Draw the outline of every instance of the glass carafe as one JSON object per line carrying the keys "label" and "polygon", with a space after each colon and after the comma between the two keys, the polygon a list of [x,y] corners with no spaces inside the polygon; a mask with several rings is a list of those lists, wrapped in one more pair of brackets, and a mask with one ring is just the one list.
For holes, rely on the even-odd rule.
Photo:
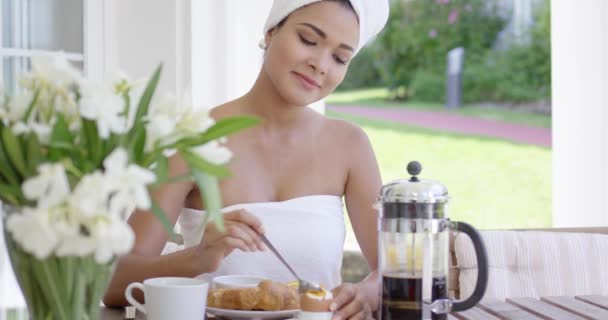
{"label": "glass carafe", "polygon": [[[397,180],[383,187],[378,204],[379,213],[379,265],[381,293],[380,320],[406,319],[441,320],[447,319],[447,313],[451,311],[462,311],[470,308],[480,301],[484,294],[487,286],[488,268],[485,247],[479,234],[473,227],[465,223],[450,221],[447,216],[447,205],[449,198],[446,187],[435,181],[419,179],[417,175],[421,172],[421,165],[415,161],[408,164],[408,172],[412,177],[407,180]],[[466,234],[471,238],[476,252],[479,271],[476,287],[471,297],[463,301],[454,301],[448,297],[449,245],[449,230],[457,230]]]}

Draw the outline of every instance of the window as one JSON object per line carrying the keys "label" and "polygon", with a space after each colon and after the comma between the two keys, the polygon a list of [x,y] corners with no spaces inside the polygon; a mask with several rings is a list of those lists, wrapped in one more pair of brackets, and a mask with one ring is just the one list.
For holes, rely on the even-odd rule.
{"label": "window", "polygon": [[29,69],[29,58],[32,54],[43,53],[65,52],[69,60],[73,61],[77,67],[83,68],[83,49],[84,45],[83,36],[83,0],[48,0],[44,1],[26,0],[0,0],[1,23],[0,30],[1,41],[0,54],[1,58],[0,69],[5,88],[9,93],[14,90],[17,75]]}

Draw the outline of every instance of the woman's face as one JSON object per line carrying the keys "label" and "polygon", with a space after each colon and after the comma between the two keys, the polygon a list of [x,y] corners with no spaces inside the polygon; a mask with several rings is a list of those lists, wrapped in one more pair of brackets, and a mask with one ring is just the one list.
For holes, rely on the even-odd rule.
{"label": "woman's face", "polygon": [[291,105],[304,106],[321,99],[330,94],[343,80],[349,63],[358,45],[359,37],[359,27],[356,14],[350,9],[337,2],[329,1],[320,1],[295,11],[289,16],[283,25],[270,31],[265,38],[267,49],[263,69],[272,82],[283,99]]}

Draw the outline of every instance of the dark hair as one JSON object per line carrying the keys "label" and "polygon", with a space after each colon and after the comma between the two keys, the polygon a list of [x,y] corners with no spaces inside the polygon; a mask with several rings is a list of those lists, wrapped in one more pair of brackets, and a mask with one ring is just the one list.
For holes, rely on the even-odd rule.
{"label": "dark hair", "polygon": [[[323,1],[327,1],[336,2],[342,5],[343,7],[352,10],[356,15],[356,12],[350,1],[351,0],[321,0]],[[284,24],[290,15],[288,15],[277,24],[273,29],[276,28],[281,28]]]}

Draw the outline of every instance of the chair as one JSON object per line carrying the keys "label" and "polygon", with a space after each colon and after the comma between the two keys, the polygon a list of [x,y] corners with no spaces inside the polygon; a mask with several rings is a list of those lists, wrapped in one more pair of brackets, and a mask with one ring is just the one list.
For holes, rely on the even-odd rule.
{"label": "chair", "polygon": [[[599,228],[587,228],[520,230],[490,230],[481,232],[488,253],[489,271],[489,283],[484,299],[496,298],[501,299],[516,297],[564,296],[599,294],[608,295],[608,226]],[[450,288],[454,297],[467,298],[473,290],[477,275],[477,267],[473,247],[469,238],[461,234],[452,234],[451,253]]]}

